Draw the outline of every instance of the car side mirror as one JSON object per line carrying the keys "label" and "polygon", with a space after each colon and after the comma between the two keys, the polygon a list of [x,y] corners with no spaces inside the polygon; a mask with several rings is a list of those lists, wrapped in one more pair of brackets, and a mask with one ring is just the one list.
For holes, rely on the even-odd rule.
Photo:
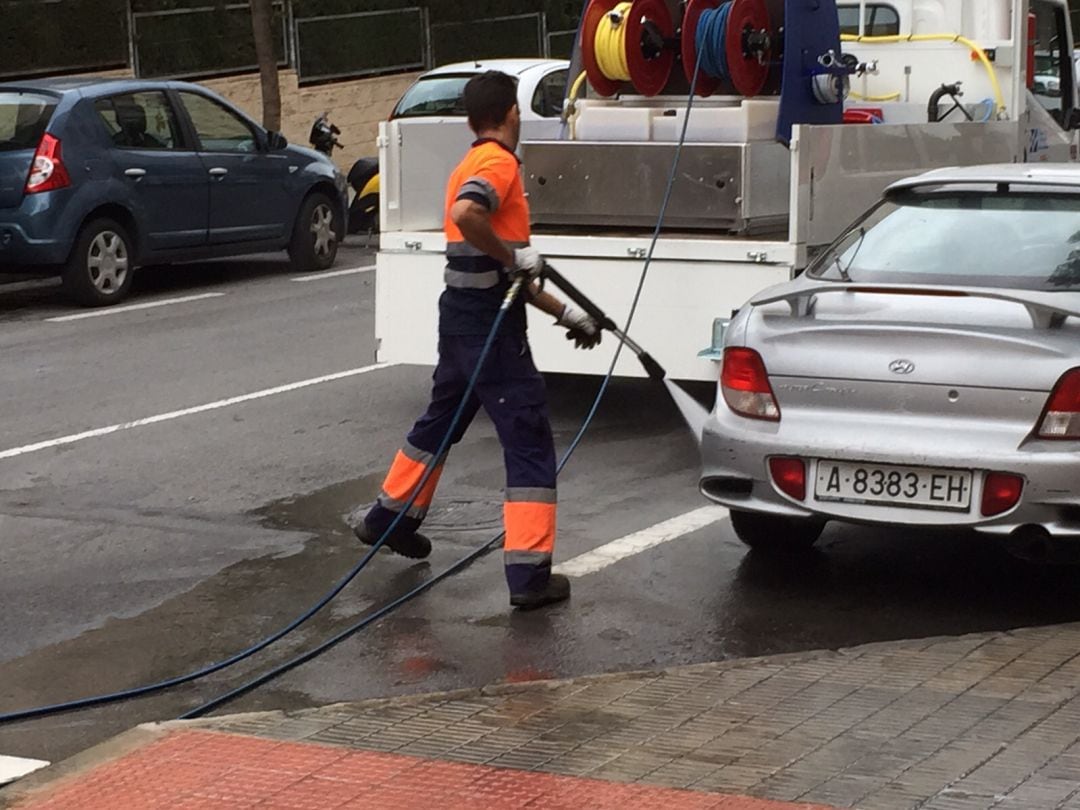
{"label": "car side mirror", "polygon": [[267,133],[267,148],[271,151],[279,151],[284,150],[288,145],[288,141],[280,132],[272,131]]}

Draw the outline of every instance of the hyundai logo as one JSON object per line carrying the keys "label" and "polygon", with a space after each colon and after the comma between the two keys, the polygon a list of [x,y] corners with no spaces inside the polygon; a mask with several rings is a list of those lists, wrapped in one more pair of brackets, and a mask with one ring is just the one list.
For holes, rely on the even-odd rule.
{"label": "hyundai logo", "polygon": [[889,370],[895,374],[906,375],[913,373],[915,369],[915,365],[912,361],[904,359],[898,359],[890,363]]}

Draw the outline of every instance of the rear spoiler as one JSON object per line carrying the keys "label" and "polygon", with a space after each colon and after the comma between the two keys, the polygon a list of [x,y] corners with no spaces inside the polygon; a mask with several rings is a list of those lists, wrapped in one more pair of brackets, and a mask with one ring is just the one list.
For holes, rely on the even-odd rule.
{"label": "rear spoiler", "polygon": [[951,288],[931,285],[885,284],[873,285],[837,282],[820,282],[806,284],[783,292],[771,294],[767,291],[751,299],[751,305],[758,306],[782,302],[787,303],[795,317],[807,317],[813,314],[813,300],[818,295],[834,293],[853,293],[928,296],[937,297],[967,297],[999,300],[1022,305],[1026,308],[1035,327],[1046,329],[1060,327],[1067,317],[1080,317],[1080,294],[1076,295],[1076,301],[1060,301],[1063,293],[1013,290],[990,288]]}

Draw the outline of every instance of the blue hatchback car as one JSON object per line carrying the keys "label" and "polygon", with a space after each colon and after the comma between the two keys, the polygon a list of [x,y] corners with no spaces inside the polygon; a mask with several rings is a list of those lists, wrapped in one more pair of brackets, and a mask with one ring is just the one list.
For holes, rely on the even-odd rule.
{"label": "blue hatchback car", "polygon": [[329,159],[315,151],[289,145],[281,134],[266,131],[217,95],[196,84],[131,80],[52,79],[0,84],[0,272],[58,273],[74,298],[87,305],[109,305],[125,297],[137,266],[222,257],[286,249],[297,271],[321,270],[333,265],[346,222],[346,180]]}

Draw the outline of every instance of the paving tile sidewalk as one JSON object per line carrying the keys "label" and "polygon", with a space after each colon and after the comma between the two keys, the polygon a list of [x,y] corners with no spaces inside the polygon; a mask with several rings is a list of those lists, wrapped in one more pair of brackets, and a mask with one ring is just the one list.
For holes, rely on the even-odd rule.
{"label": "paving tile sidewalk", "polygon": [[779,810],[794,807],[857,807],[866,810],[971,810],[993,808],[1080,810],[1080,624],[1010,632],[872,645],[852,649],[729,662],[672,669],[338,705],[300,712],[238,715],[142,728],[143,739],[91,768],[79,767],[66,777],[48,769],[1,798],[21,810],[178,807],[408,808],[432,806],[490,808],[722,808],[733,810]]}

